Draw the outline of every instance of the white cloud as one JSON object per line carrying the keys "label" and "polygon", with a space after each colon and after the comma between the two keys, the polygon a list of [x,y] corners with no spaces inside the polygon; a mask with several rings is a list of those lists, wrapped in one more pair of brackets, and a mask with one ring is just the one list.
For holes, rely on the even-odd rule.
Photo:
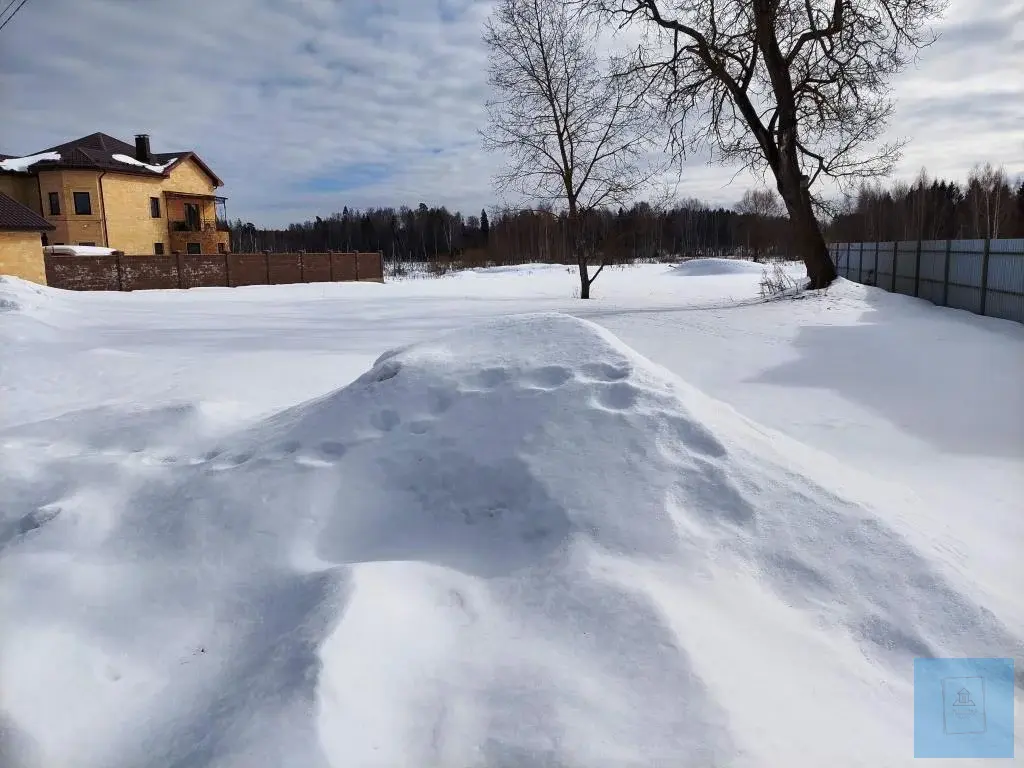
{"label": "white cloud", "polygon": [[1019,0],[954,0],[942,22],[935,27],[942,37],[922,53],[918,66],[905,72],[894,86],[897,107],[890,133],[911,139],[896,174],[910,179],[924,165],[931,174],[963,179],[974,164],[988,162],[1004,165],[1011,176],[1024,173],[1024,61],[1024,3]]}
{"label": "white cloud", "polygon": [[[470,213],[494,202],[490,181],[497,160],[480,151],[476,130],[483,125],[487,62],[479,34],[490,3],[477,0],[137,0],[52,0],[28,4],[0,36],[0,152],[28,153],[98,130],[129,140],[136,131],[152,134],[154,151],[197,150],[225,180],[230,214],[270,225],[330,213],[345,205],[441,203]],[[1011,173],[1024,170],[1024,85],[1021,78],[1024,13],[1019,0],[961,0],[952,6],[944,39],[923,53],[920,65],[897,83],[898,110],[891,132],[913,139],[899,173],[910,178],[923,163],[934,173],[962,176],[975,161],[1004,162]],[[687,172],[679,192],[726,204],[738,198],[749,180],[741,176],[729,187],[732,171],[695,163]],[[328,180],[371,165],[380,174],[341,191],[321,191]]]}

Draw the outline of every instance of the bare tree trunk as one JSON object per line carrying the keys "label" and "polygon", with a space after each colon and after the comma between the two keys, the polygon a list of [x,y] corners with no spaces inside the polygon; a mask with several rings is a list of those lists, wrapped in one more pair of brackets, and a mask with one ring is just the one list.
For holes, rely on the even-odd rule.
{"label": "bare tree trunk", "polygon": [[[808,279],[807,288],[816,290],[828,287],[838,276],[819,225],[815,217],[809,213],[809,202],[805,206],[806,210],[799,212],[793,220],[798,254],[806,268]],[[790,215],[794,218],[794,212],[790,210]]]}
{"label": "bare tree trunk", "polygon": [[774,13],[768,3],[755,3],[755,25],[760,48],[777,101],[778,127],[774,143],[766,130],[761,139],[769,165],[775,176],[778,190],[786,205],[794,232],[798,253],[805,265],[810,289],[825,289],[837,276],[811,203],[808,178],[801,171],[798,135],[798,115],[789,65],[780,48],[772,21]]}
{"label": "bare tree trunk", "polygon": [[590,299],[590,287],[592,282],[589,273],[586,250],[582,246],[582,224],[576,202],[570,191],[568,202],[569,210],[567,224],[570,253],[575,255],[579,271],[580,285],[580,299]]}
{"label": "bare tree trunk", "polygon": [[591,280],[588,273],[588,266],[586,256],[582,252],[578,252],[578,259],[579,273],[581,284],[580,299],[590,299],[590,290]]}
{"label": "bare tree trunk", "polygon": [[[830,256],[821,228],[813,211],[810,198],[806,189],[798,188],[796,194],[782,193],[790,220],[798,256],[804,263],[808,279],[807,288],[816,290],[828,287],[838,276],[835,266]],[[779,185],[781,193],[782,182]]]}
{"label": "bare tree trunk", "polygon": [[788,70],[781,65],[781,54],[774,39],[769,38],[765,58],[776,86],[780,116],[776,146],[770,146],[767,153],[770,167],[776,179],[777,188],[787,207],[798,255],[805,264],[809,289],[827,288],[837,275],[812,206],[807,178],[801,170],[798,151],[796,111],[792,101]]}

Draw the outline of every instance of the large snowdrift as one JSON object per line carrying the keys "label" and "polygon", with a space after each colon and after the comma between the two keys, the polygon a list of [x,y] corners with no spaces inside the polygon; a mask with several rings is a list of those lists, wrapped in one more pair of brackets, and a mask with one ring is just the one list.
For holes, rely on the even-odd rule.
{"label": "large snowdrift", "polygon": [[[896,765],[910,762],[913,656],[1024,656],[1022,642],[886,523],[902,499],[823,455],[755,425],[646,360],[593,323],[550,313],[500,319],[387,354],[353,384],[210,445],[201,438],[202,415],[194,405],[142,411],[115,421],[103,409],[8,431],[2,438],[46,462],[7,463],[0,551],[0,728],[5,766],[490,766]],[[60,447],[63,432],[84,435],[92,452],[76,456]]]}
{"label": "large snowdrift", "polygon": [[38,321],[44,306],[50,303],[53,297],[58,292],[53,289],[18,278],[0,275],[0,312],[12,312],[25,313],[30,321]]}
{"label": "large snowdrift", "polygon": [[754,274],[761,275],[766,267],[750,261],[738,259],[708,258],[700,258],[683,262],[672,269],[670,273],[680,276],[716,276],[746,274]]}

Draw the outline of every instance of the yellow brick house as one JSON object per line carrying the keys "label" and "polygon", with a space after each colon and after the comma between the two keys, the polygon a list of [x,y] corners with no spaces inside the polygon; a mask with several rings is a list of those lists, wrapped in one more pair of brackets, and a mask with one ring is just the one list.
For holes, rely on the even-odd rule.
{"label": "yellow brick house", "polygon": [[152,153],[148,134],[136,135],[134,145],[99,132],[25,156],[0,155],[0,191],[44,218],[53,228],[43,239],[49,245],[92,245],[112,248],[128,254],[221,253],[229,251],[229,235],[224,208],[227,199],[214,193],[224,183],[194,151]]}

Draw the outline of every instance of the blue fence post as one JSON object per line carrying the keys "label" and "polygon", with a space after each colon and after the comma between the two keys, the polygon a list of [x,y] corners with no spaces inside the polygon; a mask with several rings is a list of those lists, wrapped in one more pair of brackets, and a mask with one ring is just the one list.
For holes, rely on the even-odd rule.
{"label": "blue fence post", "polygon": [[986,304],[988,284],[988,279],[990,255],[990,246],[991,240],[986,237],[983,254],[981,284],[981,294],[979,315],[986,315]]}
{"label": "blue fence post", "polygon": [[943,285],[943,306],[948,306],[949,278],[950,273],[951,249],[952,240],[947,238],[946,242]]}
{"label": "blue fence post", "polygon": [[890,292],[896,292],[896,286],[898,255],[898,249],[899,241],[893,241],[892,273],[891,280],[891,287]]}
{"label": "blue fence post", "polygon": [[914,296],[919,298],[920,274],[922,242],[919,238],[916,248],[915,263],[914,288]]}

